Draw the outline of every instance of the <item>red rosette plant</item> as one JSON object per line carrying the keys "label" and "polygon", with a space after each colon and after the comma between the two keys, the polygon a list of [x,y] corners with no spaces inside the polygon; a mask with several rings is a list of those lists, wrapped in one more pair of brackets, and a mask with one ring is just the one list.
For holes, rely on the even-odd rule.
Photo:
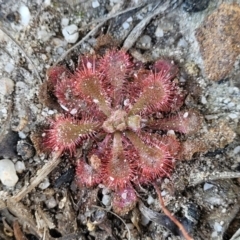
{"label": "red rosette plant", "polygon": [[53,89],[53,93],[62,108],[62,113],[51,120],[49,128],[45,131],[43,144],[47,150],[54,151],[70,152],[73,157],[77,148],[90,138],[96,143],[94,150],[90,150],[86,160],[78,159],[76,174],[80,184],[92,187],[100,183],[112,189],[113,209],[120,214],[124,214],[135,206],[137,199],[134,188],[134,184],[148,184],[157,179],[170,176],[175,162],[178,158],[178,152],[180,148],[180,143],[176,136],[167,135],[167,131],[171,130],[183,134],[191,134],[198,129],[201,119],[198,111],[188,110],[181,110],[185,96],[174,80],[178,72],[178,68],[172,62],[165,60],[159,60],[154,63],[151,69],[143,66],[139,68],[125,51],[114,49],[106,52],[104,56],[83,56],[76,71],[72,73],[64,67],[59,66],[50,68],[47,73],[49,83]]}

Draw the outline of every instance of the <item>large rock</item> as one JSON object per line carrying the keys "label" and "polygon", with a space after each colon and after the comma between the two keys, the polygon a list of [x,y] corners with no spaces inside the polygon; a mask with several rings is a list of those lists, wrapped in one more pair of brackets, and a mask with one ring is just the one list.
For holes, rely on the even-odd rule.
{"label": "large rock", "polygon": [[225,78],[232,68],[236,59],[240,52],[240,6],[237,4],[229,4],[223,3],[217,10],[207,17],[200,27],[196,30],[196,37],[198,41],[200,46],[200,50],[203,57],[204,62],[204,66],[206,74],[209,79],[217,81],[223,78]]}

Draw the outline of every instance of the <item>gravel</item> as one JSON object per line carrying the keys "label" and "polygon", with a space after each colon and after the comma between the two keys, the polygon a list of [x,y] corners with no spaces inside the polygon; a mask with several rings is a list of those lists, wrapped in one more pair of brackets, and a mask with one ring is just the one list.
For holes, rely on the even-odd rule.
{"label": "gravel", "polygon": [[[95,53],[98,37],[103,33],[109,33],[121,47],[131,31],[140,21],[144,21],[155,9],[154,1],[141,0],[121,1],[117,0],[67,1],[39,0],[18,2],[10,0],[1,2],[1,28],[6,31],[0,31],[0,174],[0,203],[5,202],[18,194],[25,186],[29,186],[33,177],[37,176],[43,165],[52,160],[52,156],[40,153],[36,146],[38,136],[42,134],[42,126],[59,112],[51,105],[47,106],[40,98],[39,91],[46,79],[46,71],[65,53],[91,31],[104,19],[110,17],[98,30],[76,47],[60,62],[72,71],[77,67],[79,55]],[[240,60],[239,55],[225,78],[218,81],[212,81],[207,77],[204,63],[195,34],[203,21],[217,9],[222,2],[240,4],[240,0],[183,1],[177,0],[185,3],[169,13],[157,15],[143,28],[143,32],[129,50],[136,62],[140,61],[151,68],[151,62],[161,58],[170,59],[180,66],[179,76],[173,81],[178,81],[188,94],[185,101],[186,109],[195,108],[204,116],[204,127],[194,136],[189,136],[189,143],[199,140],[208,142],[212,135],[212,141],[206,152],[195,152],[188,161],[177,161],[172,175],[160,182],[162,196],[168,209],[179,217],[186,217],[182,207],[192,201],[200,211],[200,217],[192,233],[193,239],[224,239],[230,239],[240,226],[238,219],[240,179],[220,179],[208,181],[208,177],[213,173],[226,171],[239,172],[240,152]],[[26,209],[21,214],[11,211],[18,221],[24,234],[26,225],[30,226],[30,231],[39,239],[44,236],[48,239],[54,239],[54,234],[48,229],[54,224],[55,228],[61,235],[60,239],[85,239],[90,238],[107,239],[112,233],[114,239],[127,239],[126,226],[115,216],[109,212],[99,226],[90,222],[96,209],[91,206],[105,207],[106,213],[111,209],[111,192],[105,185],[94,189],[79,187],[74,177],[75,162],[70,155],[65,155],[58,166],[33,190],[28,193],[22,200],[14,203],[17,209]],[[172,233],[157,224],[150,221],[141,214],[138,206],[122,219],[129,226],[133,239],[175,239]],[[141,186],[136,184],[135,188],[138,195],[150,210],[160,213],[161,209],[155,192],[151,185]],[[77,151],[79,158],[84,158],[92,143],[88,143]],[[201,183],[191,187],[189,175],[194,177],[203,176]],[[135,9],[116,16],[120,12],[139,4],[143,5]],[[73,169],[71,177],[61,178],[69,169]],[[138,215],[134,223],[130,220],[134,214]],[[100,50],[104,51],[106,47],[102,41]],[[62,179],[60,184],[55,184],[57,179]],[[71,234],[76,234],[77,238],[70,238]],[[181,136],[175,135],[185,141],[185,136]],[[6,219],[12,229],[12,222]],[[168,1],[158,1],[159,5]],[[140,226],[140,233],[135,224]]]}

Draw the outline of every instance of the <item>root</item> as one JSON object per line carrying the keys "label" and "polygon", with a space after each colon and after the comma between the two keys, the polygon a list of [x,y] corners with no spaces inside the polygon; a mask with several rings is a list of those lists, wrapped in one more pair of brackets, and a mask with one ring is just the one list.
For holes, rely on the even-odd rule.
{"label": "root", "polygon": [[156,183],[153,183],[153,185],[157,193],[162,209],[165,215],[167,216],[177,225],[179,229],[182,233],[186,240],[192,240],[194,239],[190,236],[189,235],[183,226],[172,214],[169,210],[165,207],[164,202],[162,198],[161,193]]}

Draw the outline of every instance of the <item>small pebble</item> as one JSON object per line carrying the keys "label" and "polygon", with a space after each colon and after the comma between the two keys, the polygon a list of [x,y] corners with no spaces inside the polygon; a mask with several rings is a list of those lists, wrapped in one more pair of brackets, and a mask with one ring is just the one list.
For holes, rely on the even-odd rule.
{"label": "small pebble", "polygon": [[238,116],[238,115],[234,113],[230,113],[228,116],[232,119],[236,119]]}
{"label": "small pebble", "polygon": [[37,32],[37,38],[43,41],[44,42],[48,41],[52,36],[52,33],[49,32],[45,29],[39,29]]}
{"label": "small pebble", "polygon": [[19,9],[18,11],[20,15],[21,23],[24,26],[28,26],[31,18],[31,15],[28,7],[22,4]]}
{"label": "small pebble", "polygon": [[69,22],[69,19],[67,18],[62,18],[61,21],[61,26],[64,27],[68,26]]}
{"label": "small pebble", "polygon": [[159,38],[164,36],[164,32],[162,28],[159,26],[156,28],[155,35],[156,37],[160,37]]}
{"label": "small pebble", "polygon": [[227,108],[231,108],[235,106],[235,103],[233,102],[229,102],[227,106],[229,107]]}
{"label": "small pebble", "polygon": [[111,198],[110,195],[103,195],[102,199],[102,203],[106,206],[110,206],[111,202]]}
{"label": "small pebble", "polygon": [[27,137],[25,133],[21,131],[19,131],[18,134],[21,139],[26,139],[26,137]]}
{"label": "small pebble", "polygon": [[122,25],[123,29],[125,29],[125,30],[129,28],[130,27],[129,23],[125,21]]}
{"label": "small pebble", "polygon": [[19,172],[21,174],[24,170],[25,172],[26,168],[24,162],[20,161],[17,161],[15,165],[15,168],[18,174]]}
{"label": "small pebble", "polygon": [[100,5],[98,1],[97,0],[93,0],[95,1],[92,1],[92,7],[95,8],[99,7]]}
{"label": "small pebble", "polygon": [[110,189],[105,187],[103,187],[102,192],[103,195],[106,195],[111,193]]}
{"label": "small pebble", "polygon": [[44,6],[47,7],[51,5],[51,0],[44,0]]}
{"label": "small pebble", "polygon": [[15,167],[12,161],[8,159],[2,159],[4,160],[0,160],[0,179],[3,185],[7,186],[8,187],[14,187],[15,185],[18,181],[18,176],[17,176]]}
{"label": "small pebble", "polygon": [[188,43],[187,43],[186,39],[182,38],[180,39],[179,40],[177,46],[183,48],[187,48],[188,47]]}
{"label": "small pebble", "polygon": [[238,146],[234,148],[233,151],[233,152],[235,155],[239,153],[240,151],[240,146]]}
{"label": "small pebble", "polygon": [[54,197],[51,197],[51,198],[45,201],[46,206],[50,209],[56,207],[57,205],[57,203]]}
{"label": "small pebble", "polygon": [[213,238],[217,238],[218,236],[218,235],[217,231],[213,231],[215,232],[212,232],[211,237]]}
{"label": "small pebble", "polygon": [[212,188],[214,185],[207,183],[205,183],[203,187],[204,192],[205,191]]}
{"label": "small pebble", "polygon": [[65,205],[67,200],[66,197],[63,197],[59,203],[59,207],[58,205],[59,209],[63,209]]}
{"label": "small pebble", "polygon": [[202,96],[201,99],[201,103],[205,105],[206,103],[207,105],[207,100],[205,96]]}
{"label": "small pebble", "polygon": [[60,47],[58,47],[56,51],[56,52],[60,55],[64,53],[64,48]]}
{"label": "small pebble", "polygon": [[150,205],[154,203],[154,198],[150,195],[149,194],[147,201],[148,204]]}
{"label": "small pebble", "polygon": [[183,118],[187,118],[188,116],[188,112],[185,112],[183,116]]}
{"label": "small pebble", "polygon": [[134,18],[130,17],[125,21],[130,22],[134,21],[133,20],[133,19]]}
{"label": "small pebble", "polygon": [[237,87],[233,87],[233,93],[237,93],[235,94],[239,93],[240,89]]}
{"label": "small pebble", "polygon": [[12,63],[8,62],[5,66],[4,70],[8,73],[11,73],[14,69],[14,65]]}
{"label": "small pebble", "polygon": [[225,208],[223,208],[221,212],[224,213],[226,213],[227,209]]}
{"label": "small pebble", "polygon": [[53,115],[54,113],[54,111],[53,110],[49,110],[48,113],[49,115]]}
{"label": "small pebble", "polygon": [[1,78],[0,81],[0,95],[2,96],[6,96],[12,93],[14,89],[14,84],[13,80],[12,80],[9,78],[3,77],[5,78]]}
{"label": "small pebble", "polygon": [[137,42],[137,46],[138,48],[146,50],[151,48],[152,46],[152,41],[150,36],[148,35],[142,35],[144,36],[140,37],[139,41]]}
{"label": "small pebble", "polygon": [[222,227],[220,223],[216,222],[214,224],[214,230],[218,232],[221,232],[223,227]]}
{"label": "small pebble", "polygon": [[45,178],[42,183],[40,183],[38,187],[43,190],[49,187],[50,185],[49,179],[47,178]]}
{"label": "small pebble", "polygon": [[162,198],[163,197],[167,195],[167,193],[164,189],[161,193]]}
{"label": "small pebble", "polygon": [[1,111],[4,115],[7,114],[7,110],[8,109],[4,108],[2,109],[1,110]]}
{"label": "small pebble", "polygon": [[230,102],[232,100],[229,98],[227,98],[223,100],[223,104],[224,102],[226,104]]}
{"label": "small pebble", "polygon": [[62,33],[65,39],[68,43],[75,43],[78,39],[79,36],[78,27],[74,24],[67,26],[62,29]]}
{"label": "small pebble", "polygon": [[151,221],[149,219],[142,214],[141,217],[141,223],[144,227],[145,226]]}

